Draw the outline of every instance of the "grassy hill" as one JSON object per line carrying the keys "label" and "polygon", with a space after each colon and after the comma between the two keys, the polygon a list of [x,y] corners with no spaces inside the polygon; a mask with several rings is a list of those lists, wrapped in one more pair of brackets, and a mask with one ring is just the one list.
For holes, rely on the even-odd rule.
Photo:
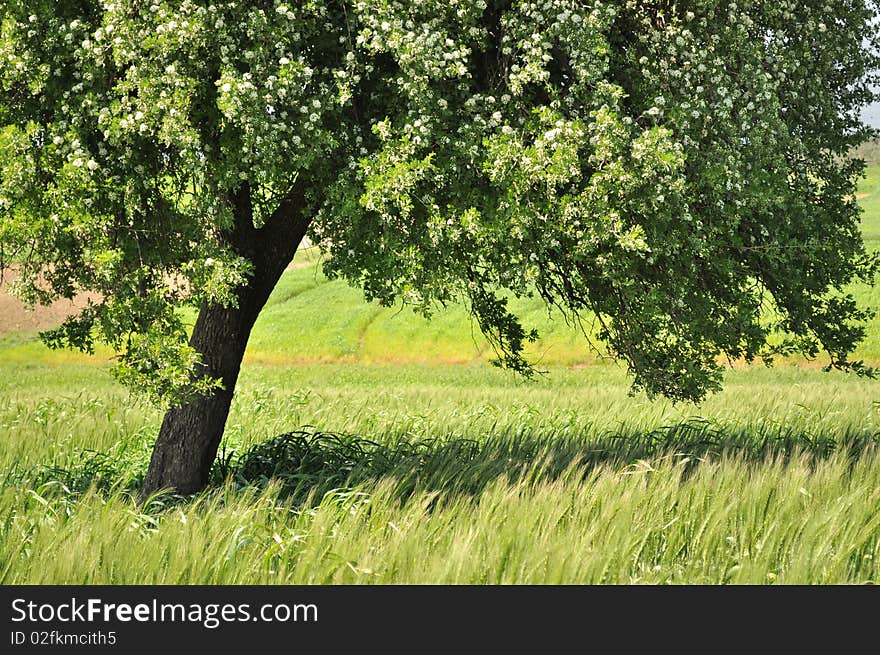
{"label": "grassy hill", "polygon": [[[463,309],[454,307],[439,313],[429,322],[405,308],[384,308],[364,302],[360,291],[341,281],[329,281],[320,273],[316,254],[306,251],[298,255],[298,262],[308,265],[286,272],[257,323],[246,356],[246,361],[254,363],[289,363],[356,362],[375,364],[462,364],[488,360],[493,354]],[[537,327],[542,339],[530,349],[532,359],[544,366],[574,366],[601,363],[578,330],[566,323],[558,312],[549,312],[540,299],[518,299],[510,305],[527,325]],[[863,210],[863,234],[869,249],[880,250],[880,165],[871,166],[857,194]],[[868,339],[857,353],[858,357],[880,364],[880,317],[871,322]],[[880,308],[880,291],[861,285],[853,290],[864,305]]]}
{"label": "grassy hill", "polygon": [[[328,281],[321,273],[316,249],[298,252],[295,267],[285,273],[254,328],[245,361],[252,364],[362,363],[369,364],[468,364],[488,361],[493,353],[465,311],[457,306],[437,313],[429,322],[406,308],[386,308],[364,302],[361,291],[341,281]],[[531,358],[540,367],[593,365],[601,362],[578,330],[565,323],[557,312],[550,312],[538,298],[513,301],[512,307],[528,326],[538,327],[541,340],[530,347]],[[51,353],[40,344],[34,331],[0,337],[0,357],[20,363],[39,361],[72,362],[86,359],[74,353]],[[880,164],[870,167],[859,191],[859,201],[864,209],[863,232],[868,248],[880,251]],[[868,338],[856,356],[880,364],[880,317],[872,321]],[[862,286],[855,289],[856,296],[867,306],[880,307],[880,290]],[[106,362],[112,353],[101,351],[92,363]]]}

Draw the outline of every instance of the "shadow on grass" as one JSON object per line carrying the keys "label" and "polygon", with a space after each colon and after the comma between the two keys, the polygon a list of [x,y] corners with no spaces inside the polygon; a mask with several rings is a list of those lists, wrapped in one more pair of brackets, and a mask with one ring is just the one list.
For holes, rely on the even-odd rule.
{"label": "shadow on grass", "polygon": [[837,438],[804,433],[773,426],[729,429],[707,420],[696,419],[648,431],[632,430],[606,433],[591,439],[586,435],[570,435],[553,438],[537,437],[526,433],[515,435],[492,435],[480,440],[433,440],[380,443],[356,437],[305,429],[277,436],[238,454],[222,453],[211,475],[214,485],[230,479],[240,486],[264,486],[273,480],[281,483],[282,493],[298,504],[332,490],[391,478],[402,501],[419,490],[477,496],[491,483],[501,477],[513,483],[526,476],[535,481],[555,479],[574,466],[585,475],[598,466],[624,467],[641,460],[665,456],[689,458],[689,468],[708,456],[735,455],[753,463],[802,453],[819,461],[837,452],[853,459],[880,443],[880,434],[853,432]]}
{"label": "shadow on grass", "polygon": [[[355,436],[304,429],[279,435],[239,453],[222,451],[211,472],[210,486],[216,489],[229,481],[240,488],[261,488],[273,481],[280,484],[281,493],[294,505],[319,501],[326,493],[380,480],[392,480],[401,502],[419,490],[476,497],[495,480],[519,481],[527,476],[532,482],[554,480],[573,467],[586,475],[598,466],[624,467],[646,459],[670,456],[686,460],[690,469],[709,456],[734,455],[754,463],[802,454],[817,461],[838,453],[854,460],[867,450],[880,445],[880,433],[853,430],[841,436],[816,435],[772,425],[732,427],[701,419],[691,420],[651,430],[624,429],[595,435],[577,434],[550,436],[524,432],[517,434],[491,434],[480,440],[460,439],[398,440],[380,443]],[[30,489],[40,496],[61,496],[71,500],[93,487],[105,495],[119,491],[136,496],[150,454],[146,449],[117,452],[85,451],[77,465],[69,467],[43,466],[7,472],[1,486],[15,485]],[[168,493],[154,502],[158,511],[189,500]]]}

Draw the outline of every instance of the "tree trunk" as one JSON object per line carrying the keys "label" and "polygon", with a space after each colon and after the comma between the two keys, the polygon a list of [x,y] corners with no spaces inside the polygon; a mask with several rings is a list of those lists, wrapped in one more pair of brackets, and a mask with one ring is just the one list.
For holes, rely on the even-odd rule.
{"label": "tree trunk", "polygon": [[196,396],[180,406],[170,409],[164,417],[141,492],[142,498],[162,489],[188,495],[204,489],[224,431],[244,353],[254,323],[305,234],[309,221],[301,216],[302,195],[284,201],[262,228],[253,228],[249,191],[246,186],[233,200],[236,215],[235,226],[223,236],[234,251],[248,258],[254,266],[254,273],[248,284],[237,291],[238,306],[226,307],[206,304],[202,306],[190,340],[190,345],[200,354],[202,366],[197,375],[218,378],[222,381],[222,388],[207,395]]}

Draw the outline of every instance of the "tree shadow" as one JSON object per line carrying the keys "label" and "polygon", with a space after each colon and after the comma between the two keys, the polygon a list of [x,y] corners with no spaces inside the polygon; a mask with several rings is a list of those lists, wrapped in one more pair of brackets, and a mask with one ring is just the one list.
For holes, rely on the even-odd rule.
{"label": "tree shadow", "polygon": [[[491,433],[478,440],[431,438],[414,441],[398,438],[381,441],[305,428],[276,436],[240,452],[222,451],[211,471],[209,491],[230,483],[240,488],[261,489],[276,483],[280,494],[295,507],[318,502],[328,493],[389,479],[400,502],[420,492],[435,492],[440,497],[477,497],[496,480],[515,483],[527,478],[532,483],[559,479],[563,475],[585,477],[598,467],[622,468],[662,457],[674,457],[683,467],[685,477],[707,457],[735,456],[747,462],[779,461],[802,455],[815,463],[836,454],[854,461],[865,452],[880,446],[880,432],[852,429],[839,434],[813,433],[767,422],[756,426],[731,426],[704,419],[693,419],[650,430],[628,427],[601,433],[570,433],[554,436],[529,431]],[[119,492],[137,497],[149,455],[149,448],[122,452],[84,451],[76,464],[66,467],[50,465],[15,467],[1,476],[0,485],[26,488],[43,498],[57,497],[73,501],[91,488],[106,496]],[[148,503],[150,511],[162,512],[192,498],[162,493]]]}
{"label": "tree shadow", "polygon": [[427,439],[418,441],[396,440],[384,444],[355,436],[304,429],[282,434],[258,444],[241,453],[222,453],[211,475],[214,485],[230,480],[238,485],[263,487],[272,482],[280,485],[281,493],[297,505],[320,498],[329,491],[381,480],[393,480],[396,495],[402,501],[418,491],[478,497],[489,484],[501,479],[514,483],[526,476],[531,480],[554,480],[574,468],[584,477],[599,466],[623,467],[647,459],[671,455],[685,462],[686,474],[707,457],[733,455],[754,463],[804,454],[816,462],[837,453],[853,460],[880,443],[880,433],[853,430],[838,436],[800,432],[783,426],[727,427],[708,420],[694,419],[651,430],[626,429],[594,435],[568,435],[549,439],[527,433],[489,435],[483,439]]}

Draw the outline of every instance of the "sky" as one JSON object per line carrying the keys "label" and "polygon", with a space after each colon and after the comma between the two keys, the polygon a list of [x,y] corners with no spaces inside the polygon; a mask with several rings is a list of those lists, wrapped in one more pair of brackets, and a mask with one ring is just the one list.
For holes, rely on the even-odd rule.
{"label": "sky", "polygon": [[863,115],[865,122],[869,125],[876,128],[880,128],[880,103],[875,103],[864,110]]}

